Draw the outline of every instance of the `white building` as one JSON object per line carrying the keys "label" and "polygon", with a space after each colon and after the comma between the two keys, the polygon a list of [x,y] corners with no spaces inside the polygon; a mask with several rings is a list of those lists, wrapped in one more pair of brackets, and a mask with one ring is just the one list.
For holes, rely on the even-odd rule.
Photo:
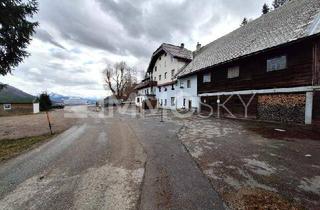
{"label": "white building", "polygon": [[168,109],[195,109],[199,110],[199,104],[200,102],[197,96],[197,76],[190,76],[179,79],[179,75],[192,60],[193,54],[190,50],[186,49],[183,44],[176,46],[164,43],[153,53],[147,72],[146,78],[155,83],[151,86],[145,86],[145,80],[137,86],[138,94],[139,95],[136,100],[136,105],[140,106],[139,101],[144,100],[150,91],[155,95],[158,102],[158,106]]}
{"label": "white building", "polygon": [[135,88],[137,95],[135,99],[135,105],[138,107],[142,107],[144,102],[150,100],[155,100],[156,98],[155,96],[156,84],[157,86],[156,82],[152,81],[151,81],[150,77],[146,76],[146,78],[138,85]]}
{"label": "white building", "polygon": [[[198,96],[197,95],[197,75],[193,75],[186,77],[178,78],[178,85],[179,83],[178,88],[176,93],[177,101],[177,107],[179,108],[183,108],[191,110],[195,110],[199,111],[200,109],[200,100]],[[180,73],[178,76],[179,77]]]}

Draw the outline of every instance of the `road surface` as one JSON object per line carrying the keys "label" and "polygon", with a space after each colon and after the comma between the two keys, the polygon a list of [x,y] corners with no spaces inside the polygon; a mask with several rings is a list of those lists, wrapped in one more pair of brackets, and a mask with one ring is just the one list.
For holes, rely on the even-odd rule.
{"label": "road surface", "polygon": [[169,122],[162,123],[157,119],[137,119],[128,114],[116,114],[111,118],[104,118],[99,114],[92,112],[81,113],[78,124],[57,137],[35,149],[5,163],[0,166],[0,209],[113,209],[223,209],[223,202],[211,186],[208,180],[201,172],[194,161],[177,138],[176,134],[181,127]]}

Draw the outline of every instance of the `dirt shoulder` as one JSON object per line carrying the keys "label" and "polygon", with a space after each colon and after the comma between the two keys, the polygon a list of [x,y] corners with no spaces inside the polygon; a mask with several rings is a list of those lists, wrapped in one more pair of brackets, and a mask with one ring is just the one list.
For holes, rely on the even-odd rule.
{"label": "dirt shoulder", "polygon": [[319,209],[320,203],[320,152],[320,136],[315,134],[318,130],[309,130],[302,126],[288,126],[284,127],[278,124],[260,123],[255,123],[235,120],[203,119],[192,117],[183,121],[184,127],[179,134],[179,138],[183,143],[201,168],[203,172],[210,180],[213,186],[228,204],[231,208],[238,209]]}
{"label": "dirt shoulder", "polygon": [[[48,125],[47,118],[45,113],[38,113],[40,114],[18,116],[2,117],[0,119],[0,141],[4,139],[8,140],[9,139],[16,139],[28,137],[41,136],[50,133]],[[65,115],[69,111],[61,110],[54,110],[48,113],[51,119],[52,127],[54,132],[59,133],[69,128],[76,123],[76,119],[72,118],[66,118]]]}

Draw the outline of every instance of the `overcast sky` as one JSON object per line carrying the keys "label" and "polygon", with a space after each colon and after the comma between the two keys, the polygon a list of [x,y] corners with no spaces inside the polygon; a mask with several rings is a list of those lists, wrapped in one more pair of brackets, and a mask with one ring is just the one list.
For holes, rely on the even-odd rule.
{"label": "overcast sky", "polygon": [[123,60],[138,70],[140,79],[148,64],[151,54],[163,42],[179,45],[183,42],[189,50],[194,50],[197,42],[207,44],[239,27],[243,17],[256,18],[260,16],[263,3],[270,4],[271,0],[66,0],[39,0],[39,12],[35,19],[39,21],[40,25],[34,38],[28,50],[31,54],[12,74],[5,77],[0,77],[0,81],[14,86],[32,94],[36,95],[44,91],[73,96],[91,96],[102,97],[108,94],[103,87],[102,69],[109,64]]}

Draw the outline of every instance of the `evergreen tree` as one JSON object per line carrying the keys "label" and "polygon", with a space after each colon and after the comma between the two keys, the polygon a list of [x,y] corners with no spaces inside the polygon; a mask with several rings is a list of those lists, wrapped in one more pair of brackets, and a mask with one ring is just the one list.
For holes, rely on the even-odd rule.
{"label": "evergreen tree", "polygon": [[248,19],[246,18],[244,18],[240,26],[243,26],[248,24]]}
{"label": "evergreen tree", "polygon": [[19,63],[23,61],[23,58],[27,57],[29,54],[26,49],[31,40],[31,38],[35,31],[35,29],[39,23],[30,21],[33,16],[38,10],[38,4],[36,0],[1,0],[0,3],[0,75],[5,75],[11,72],[14,67],[18,66]]}
{"label": "evergreen tree", "polygon": [[52,104],[51,100],[49,96],[45,91],[44,93],[40,94],[39,102],[40,104],[40,111],[47,111],[51,109]]}
{"label": "evergreen tree", "polygon": [[268,4],[265,3],[263,6],[262,12],[263,14],[267,14],[270,10],[270,6],[269,8]]}
{"label": "evergreen tree", "polygon": [[274,9],[276,9],[283,5],[288,1],[291,1],[289,0],[275,0],[273,1],[273,5]]}

